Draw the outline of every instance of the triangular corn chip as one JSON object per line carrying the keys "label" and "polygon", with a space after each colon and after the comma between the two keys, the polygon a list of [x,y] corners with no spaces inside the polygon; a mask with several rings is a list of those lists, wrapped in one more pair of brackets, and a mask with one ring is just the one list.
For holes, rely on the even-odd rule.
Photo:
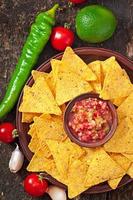
{"label": "triangular corn chip", "polygon": [[122,177],[113,179],[108,181],[109,186],[113,189],[116,189],[118,186],[123,177],[122,175]]}
{"label": "triangular corn chip", "polygon": [[52,114],[61,115],[61,111],[56,102],[46,82],[43,77],[41,77],[37,79],[31,88],[27,86],[25,86],[24,90],[23,101],[21,105],[20,106],[19,111],[22,112],[42,113],[48,114]]}
{"label": "triangular corn chip", "polygon": [[102,88],[102,77],[101,66],[101,62],[99,60],[95,60],[97,61],[94,61],[88,64],[89,68],[91,69],[96,76],[97,77],[96,81],[91,82],[91,84],[94,89],[96,93],[100,93],[100,92]]}
{"label": "triangular corn chip", "polygon": [[[66,147],[64,144],[65,143],[61,143],[57,141],[51,140],[47,140],[46,143],[48,146],[54,159],[57,169],[61,177],[67,178],[68,169],[70,156],[71,155],[69,151],[68,153]],[[63,155],[65,156],[62,156]]]}
{"label": "triangular corn chip", "polygon": [[101,148],[96,151],[90,164],[89,168],[87,172],[85,183],[86,186],[89,187],[93,186],[111,179],[114,179],[123,176],[124,171],[109,155]]}
{"label": "triangular corn chip", "polygon": [[42,114],[38,113],[27,113],[23,112],[22,115],[22,123],[31,123],[33,121],[34,117],[40,116]]}
{"label": "triangular corn chip", "polygon": [[126,98],[127,97],[120,97],[122,98],[117,98],[109,100],[112,102],[112,103],[118,107],[119,106],[123,103]]}
{"label": "triangular corn chip", "polygon": [[133,178],[133,162],[127,172],[128,175],[132,178]]}
{"label": "triangular corn chip", "polygon": [[86,190],[88,189],[84,186],[84,182],[87,170],[87,165],[79,160],[74,160],[71,164],[69,168],[68,175],[68,196],[70,199],[75,197],[80,194]]}
{"label": "triangular corn chip", "polygon": [[68,73],[60,72],[59,71],[56,85],[56,100],[59,106],[71,100],[75,97],[84,93],[92,91],[92,88],[89,83],[85,81],[78,75],[72,72],[66,72]]}
{"label": "triangular corn chip", "polygon": [[117,128],[115,133],[111,139],[104,145],[105,150],[109,152],[124,153],[133,153],[133,124],[130,118],[124,118],[120,123]]}
{"label": "triangular corn chip", "polygon": [[43,77],[47,83],[53,95],[55,95],[55,87],[53,81],[53,75],[52,71],[49,73],[42,72],[34,70],[32,70],[32,75],[35,82],[39,77]]}
{"label": "triangular corn chip", "polygon": [[110,155],[112,159],[126,171],[127,171],[131,163],[131,161],[123,155],[119,153],[111,153],[108,155]]}
{"label": "triangular corn chip", "polygon": [[67,47],[63,55],[62,60],[62,61],[66,67],[67,67],[68,71],[77,73],[78,74],[82,76],[82,74],[84,79],[84,77],[83,73],[84,71],[86,75],[87,73],[87,80],[91,81],[96,80],[96,76],[95,75],[90,68],[88,68],[87,64],[76,54],[75,53],[72,49],[71,47]]}
{"label": "triangular corn chip", "polygon": [[117,111],[119,121],[128,116],[131,117],[129,116],[133,116],[133,91],[125,100],[118,108]]}
{"label": "triangular corn chip", "polygon": [[46,139],[51,139],[59,141],[61,141],[65,140],[67,136],[64,130],[63,125],[62,118],[54,115],[52,116],[47,115],[43,114],[39,117],[35,119],[37,120],[35,121],[34,125],[36,128],[37,135],[40,141],[44,141],[45,143]]}
{"label": "triangular corn chip", "polygon": [[128,154],[124,153],[123,155],[132,162],[133,162],[133,154]]}
{"label": "triangular corn chip", "polygon": [[126,73],[127,72],[116,65],[112,65],[107,72],[105,77],[102,90],[100,94],[100,98],[102,98],[106,100],[111,99],[119,98],[128,96],[131,92],[132,86],[129,78]]}

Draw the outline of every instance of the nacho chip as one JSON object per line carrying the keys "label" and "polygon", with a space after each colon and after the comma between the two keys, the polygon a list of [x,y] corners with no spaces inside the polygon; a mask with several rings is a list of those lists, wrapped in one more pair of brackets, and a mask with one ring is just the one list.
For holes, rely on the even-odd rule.
{"label": "nacho chip", "polygon": [[69,138],[68,138],[63,142],[58,142],[54,140],[47,140],[46,142],[54,158],[56,166],[61,176],[67,178],[68,168],[71,161],[79,158],[84,154],[84,150],[79,146],[72,142],[71,142]]}
{"label": "nacho chip", "polygon": [[68,137],[64,142],[65,147],[66,145],[67,153],[68,151],[71,155],[71,159],[74,159],[72,158],[77,159],[78,159],[84,155],[85,154],[85,150],[78,145],[73,142],[71,142],[71,141]]}
{"label": "nacho chip", "polygon": [[80,194],[86,190],[88,189],[84,186],[84,180],[86,175],[87,169],[87,165],[79,160],[75,160],[70,166],[69,168],[68,177],[68,196],[69,198],[73,198]]}
{"label": "nacho chip", "polygon": [[126,73],[126,71],[118,67],[116,66],[118,65],[112,65],[109,69],[105,77],[102,90],[100,94],[100,98],[102,98],[106,100],[118,98],[125,97],[129,95],[131,93],[132,87],[130,80]]}
{"label": "nacho chip", "polygon": [[116,178],[112,180],[109,180],[108,182],[109,186],[113,189],[116,189],[117,188],[119,184],[122,179],[122,177],[118,178]]}
{"label": "nacho chip", "polygon": [[22,116],[22,123],[31,123],[33,121],[34,117],[42,115],[39,113],[24,113],[23,111]]}
{"label": "nacho chip", "polygon": [[33,135],[36,131],[36,126],[35,128],[34,124],[33,122],[30,126],[30,128],[28,132],[28,135],[33,136]]}
{"label": "nacho chip", "polygon": [[119,121],[126,117],[128,117],[133,116],[133,91],[125,100],[119,107],[117,110],[118,117]]}
{"label": "nacho chip", "polygon": [[75,97],[81,94],[92,91],[92,88],[89,83],[85,81],[78,75],[72,72],[63,73],[65,72],[59,72],[58,75],[56,86],[56,100],[59,106],[71,100]]}
{"label": "nacho chip", "polygon": [[117,128],[115,133],[111,139],[104,145],[105,150],[109,152],[124,153],[133,153],[133,124],[130,118],[124,118],[120,123]]}
{"label": "nacho chip", "polygon": [[132,162],[133,162],[133,154],[128,154],[124,153],[123,155]]}
{"label": "nacho chip", "polygon": [[127,97],[121,97],[123,98],[119,98],[111,99],[111,102],[118,107],[119,106],[123,103],[126,98]]}
{"label": "nacho chip", "polygon": [[83,147],[82,149],[84,149],[85,153],[81,156],[80,160],[85,163],[89,166],[93,158],[93,156],[96,150],[95,148],[87,148]]}
{"label": "nacho chip", "polygon": [[43,145],[41,145],[41,147],[36,152],[33,156],[27,168],[28,171],[33,172],[44,172],[47,168],[47,171],[50,171],[54,163],[53,158],[49,156],[51,156],[50,152],[48,157],[48,154],[46,158],[45,154],[46,156],[46,144]]}
{"label": "nacho chip", "polygon": [[53,83],[53,78],[52,71],[49,73],[42,72],[34,70],[32,70],[32,75],[35,82],[38,78],[43,77],[47,83],[53,95],[55,94],[55,87]]}
{"label": "nacho chip", "polygon": [[59,70],[62,70],[63,66],[64,67],[62,62],[61,61],[56,59],[52,59],[51,62],[52,71],[53,75],[53,84],[55,87],[56,83]]}
{"label": "nacho chip", "polygon": [[31,74],[32,74],[34,80],[35,82],[38,78],[43,77],[46,81],[47,76],[48,78],[49,73],[41,72],[36,70],[32,70]]}
{"label": "nacho chip", "polygon": [[133,178],[133,162],[127,172],[128,175],[132,178]]}
{"label": "nacho chip", "polygon": [[113,66],[115,64],[115,60],[116,61],[114,56],[112,56],[107,59],[103,61],[101,61],[101,65],[102,75],[102,79],[104,82],[104,79],[107,73],[111,66]]}
{"label": "nacho chip", "polygon": [[54,159],[57,169],[61,177],[64,177],[65,180],[67,177],[69,162],[70,157],[70,153],[68,151],[67,153],[66,145],[65,147],[64,143],[53,140],[47,140],[46,143],[48,146]]}
{"label": "nacho chip", "polygon": [[36,152],[39,147],[40,143],[37,136],[36,132],[33,133],[35,134],[33,134],[29,144],[28,147],[30,150],[30,151],[34,153],[35,152]]}
{"label": "nacho chip", "polygon": [[102,88],[102,79],[101,66],[101,62],[99,60],[95,60],[97,61],[94,61],[88,64],[88,65],[95,75],[96,75],[97,79],[95,81],[91,82],[91,84],[94,89],[96,93],[100,93],[100,92]]}
{"label": "nacho chip", "polygon": [[[84,75],[87,74],[87,80],[91,81],[96,80],[96,76],[95,75],[90,68],[88,68],[87,64],[76,54],[75,53],[72,49],[71,47],[67,47],[64,53],[62,59],[63,64],[64,62],[64,66],[66,66],[67,70],[68,71],[76,73],[82,76],[82,74],[84,79]],[[82,73],[84,72],[85,74],[83,75]]]}
{"label": "nacho chip", "polygon": [[42,115],[36,119],[35,124],[37,132],[37,135],[40,141],[44,141],[45,143],[46,139],[51,139],[59,141],[61,141],[65,140],[67,136],[64,130],[63,125],[62,119],[63,118],[59,117],[53,115],[53,116],[42,114],[44,115]]}
{"label": "nacho chip", "polygon": [[48,114],[52,114],[61,115],[61,111],[56,102],[46,82],[43,77],[41,77],[37,79],[31,88],[27,86],[25,86],[24,90],[23,101],[19,108],[19,111],[22,112],[42,113]]}
{"label": "nacho chip", "polygon": [[88,188],[90,187],[106,181],[108,180],[117,178],[123,176],[124,171],[109,155],[101,148],[99,148],[95,153],[91,162],[89,168],[87,172],[85,183],[85,184]]}
{"label": "nacho chip", "polygon": [[127,171],[131,163],[131,161],[121,154],[119,153],[111,153],[109,154],[114,161],[118,164],[126,171]]}

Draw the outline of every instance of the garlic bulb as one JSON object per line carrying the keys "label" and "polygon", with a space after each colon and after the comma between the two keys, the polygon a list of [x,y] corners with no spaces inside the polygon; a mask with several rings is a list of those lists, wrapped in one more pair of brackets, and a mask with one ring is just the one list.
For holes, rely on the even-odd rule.
{"label": "garlic bulb", "polygon": [[20,170],[22,166],[24,161],[24,157],[21,151],[20,150],[18,144],[15,149],[12,153],[9,163],[9,168],[12,173],[16,173]]}
{"label": "garlic bulb", "polygon": [[47,193],[48,193],[52,200],[67,200],[67,198],[65,190],[56,186],[51,186],[53,185],[49,186]]}

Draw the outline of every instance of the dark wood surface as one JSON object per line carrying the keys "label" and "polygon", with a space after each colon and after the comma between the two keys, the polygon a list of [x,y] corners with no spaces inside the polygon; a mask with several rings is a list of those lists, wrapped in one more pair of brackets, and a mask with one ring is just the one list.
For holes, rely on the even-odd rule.
{"label": "dark wood surface", "polygon": [[[116,15],[118,20],[118,24],[116,32],[112,38],[105,42],[101,44],[96,45],[91,45],[87,43],[83,42],[76,37],[75,40],[74,47],[91,46],[95,46],[108,48],[119,52],[133,59],[133,0],[90,0],[85,4],[80,5],[82,6],[76,6],[69,8],[67,4],[67,0],[0,0],[0,93],[1,99],[4,95],[8,82],[17,62],[22,47],[26,37],[30,29],[30,26],[36,14],[42,10],[50,8],[55,2],[59,2],[63,9],[62,11],[58,12],[57,17],[57,24],[63,25],[66,22],[71,22],[74,31],[74,21],[77,10],[87,4],[97,3],[104,5],[108,7],[113,10]],[[0,143],[0,200],[30,200],[35,199],[28,196],[24,191],[22,186],[22,182],[27,173],[25,169],[27,165],[27,161],[25,161],[23,168],[19,173],[15,174],[10,174],[8,167],[8,163],[12,152],[15,146],[13,145],[6,145]],[[133,183],[131,183],[117,190],[102,194],[92,195],[81,195],[78,199],[87,200],[133,200]],[[57,53],[56,51],[51,48],[49,43],[42,53],[37,64],[36,64],[35,68],[37,67],[44,61]],[[15,107],[12,112],[8,115],[5,121],[15,121]],[[46,195],[40,199],[49,200],[50,198]]]}

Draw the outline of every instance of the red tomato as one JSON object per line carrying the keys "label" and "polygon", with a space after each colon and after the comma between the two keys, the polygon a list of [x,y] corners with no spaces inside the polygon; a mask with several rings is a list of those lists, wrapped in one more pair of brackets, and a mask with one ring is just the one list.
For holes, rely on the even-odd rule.
{"label": "red tomato", "polygon": [[54,28],[53,29],[51,37],[51,44],[53,47],[54,48],[59,51],[64,51],[67,46],[72,46],[72,45],[74,41],[74,34],[70,29],[63,27],[59,26]]}
{"label": "red tomato", "polygon": [[37,197],[44,195],[44,194],[46,191],[48,187],[48,185],[47,181],[42,178],[41,176],[36,173],[33,173],[29,175],[25,178],[24,183],[24,188],[27,193],[32,196]]}
{"label": "red tomato", "polygon": [[0,141],[6,143],[10,143],[14,141],[15,137],[13,133],[13,132],[15,128],[15,126],[11,123],[7,122],[3,122],[5,123],[0,124]]}
{"label": "red tomato", "polygon": [[85,2],[87,0],[68,0],[71,2],[75,4],[79,4]]}

